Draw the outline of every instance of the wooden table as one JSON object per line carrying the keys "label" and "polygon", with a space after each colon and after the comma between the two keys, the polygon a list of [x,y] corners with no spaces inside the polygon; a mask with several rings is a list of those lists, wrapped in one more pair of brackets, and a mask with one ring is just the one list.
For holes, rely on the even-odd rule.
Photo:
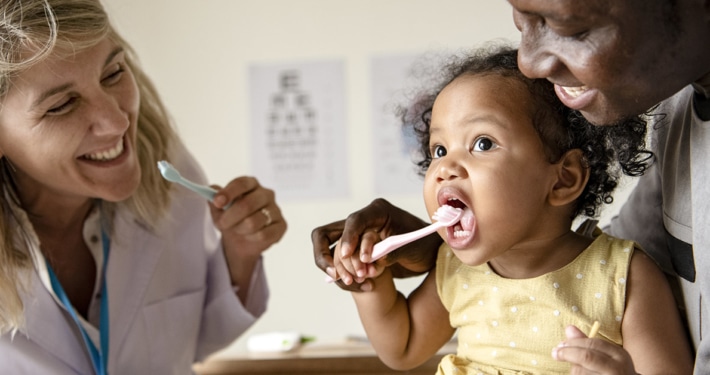
{"label": "wooden table", "polygon": [[200,364],[196,364],[193,368],[198,375],[263,375],[286,374],[302,375],[309,374],[317,375],[321,374],[372,375],[408,374],[413,375],[433,375],[436,371],[439,361],[443,355],[455,352],[455,343],[449,343],[433,357],[417,368],[407,371],[396,371],[389,368],[381,362],[368,342],[346,341],[342,343],[326,344],[309,343],[294,351],[283,353],[246,353],[227,357],[223,356],[211,358]]}

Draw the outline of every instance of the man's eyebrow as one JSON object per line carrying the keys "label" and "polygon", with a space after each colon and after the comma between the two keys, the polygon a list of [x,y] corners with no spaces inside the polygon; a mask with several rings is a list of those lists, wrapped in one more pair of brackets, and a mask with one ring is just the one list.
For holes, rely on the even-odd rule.
{"label": "man's eyebrow", "polygon": [[[41,104],[45,100],[53,95],[66,90],[70,88],[73,84],[67,83],[50,89],[42,93],[31,105],[30,110],[32,110]],[[117,55],[124,51],[123,47],[119,46],[110,52],[106,59],[105,58],[104,66],[108,65]]]}
{"label": "man's eyebrow", "polygon": [[561,10],[555,11],[535,9],[516,9],[517,12],[526,16],[538,17],[562,23],[568,23],[577,22],[582,20],[579,15],[575,13],[568,10]]}

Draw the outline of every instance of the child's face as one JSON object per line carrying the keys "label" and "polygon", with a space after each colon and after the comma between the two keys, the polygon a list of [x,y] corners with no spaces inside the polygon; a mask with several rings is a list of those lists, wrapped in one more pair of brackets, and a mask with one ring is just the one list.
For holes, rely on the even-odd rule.
{"label": "child's face", "polygon": [[440,234],[464,263],[471,265],[481,264],[510,250],[524,248],[550,233],[545,228],[550,209],[546,199],[556,180],[556,167],[547,160],[541,140],[532,124],[532,100],[523,83],[496,75],[477,76],[465,75],[457,78],[440,93],[433,106],[430,134],[431,164],[426,174],[424,187],[425,205],[430,216],[443,204],[465,207],[465,216],[456,226],[438,230]]}

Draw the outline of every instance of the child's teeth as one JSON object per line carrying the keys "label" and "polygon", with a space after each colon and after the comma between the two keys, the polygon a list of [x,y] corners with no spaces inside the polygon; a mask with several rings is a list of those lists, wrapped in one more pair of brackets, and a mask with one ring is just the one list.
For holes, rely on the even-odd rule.
{"label": "child's teeth", "polygon": [[470,236],[472,232],[471,231],[459,230],[455,230],[454,233],[453,232],[455,238],[466,237]]}

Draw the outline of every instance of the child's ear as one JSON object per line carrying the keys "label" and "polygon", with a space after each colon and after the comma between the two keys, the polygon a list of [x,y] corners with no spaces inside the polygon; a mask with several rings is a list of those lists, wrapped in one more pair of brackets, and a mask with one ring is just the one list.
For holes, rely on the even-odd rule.
{"label": "child's ear", "polygon": [[583,159],[582,151],[578,149],[573,149],[565,153],[557,164],[558,169],[557,174],[557,182],[554,184],[549,196],[550,204],[554,206],[562,206],[573,202],[581,195],[589,179],[589,169]]}

